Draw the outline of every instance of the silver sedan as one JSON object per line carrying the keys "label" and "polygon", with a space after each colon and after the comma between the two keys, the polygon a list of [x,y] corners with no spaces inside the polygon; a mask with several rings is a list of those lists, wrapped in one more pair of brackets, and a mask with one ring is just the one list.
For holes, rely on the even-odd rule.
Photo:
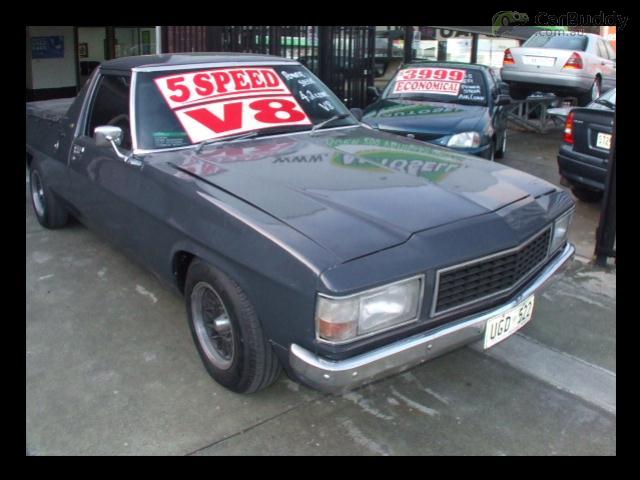
{"label": "silver sedan", "polygon": [[502,79],[510,85],[510,95],[515,98],[523,98],[533,91],[550,92],[560,96],[577,97],[579,104],[584,105],[599,97],[601,93],[616,86],[616,52],[611,44],[599,35],[576,32],[542,31],[531,36],[522,47],[505,49],[502,71]]}

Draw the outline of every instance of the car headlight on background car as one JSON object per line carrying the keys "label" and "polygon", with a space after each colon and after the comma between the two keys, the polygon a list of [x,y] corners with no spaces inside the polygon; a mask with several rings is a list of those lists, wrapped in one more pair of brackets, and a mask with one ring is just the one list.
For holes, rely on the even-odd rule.
{"label": "car headlight on background car", "polygon": [[566,241],[569,227],[571,222],[574,210],[572,208],[571,210],[559,217],[554,221],[553,230],[553,234],[551,244],[551,252],[554,252]]}
{"label": "car headlight on background car", "polygon": [[474,131],[465,132],[453,135],[448,141],[447,144],[448,147],[459,148],[470,148],[479,147],[481,142],[481,138],[479,133]]}
{"label": "car headlight on background car", "polygon": [[423,276],[419,276],[345,297],[329,297],[319,293],[316,308],[316,326],[318,338],[325,341],[336,343],[341,343],[388,329],[399,325],[417,320],[419,316],[424,283]]}

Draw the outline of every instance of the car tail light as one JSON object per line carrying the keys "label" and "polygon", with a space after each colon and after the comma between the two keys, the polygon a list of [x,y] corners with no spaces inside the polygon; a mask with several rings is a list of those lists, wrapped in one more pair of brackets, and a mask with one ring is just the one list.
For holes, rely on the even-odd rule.
{"label": "car tail light", "polygon": [[512,54],[509,48],[507,48],[504,53],[503,64],[503,65],[510,64],[515,64],[515,62]]}
{"label": "car tail light", "polygon": [[581,56],[576,52],[573,52],[563,67],[563,68],[568,69],[581,69],[583,68],[583,64]]}
{"label": "car tail light", "polygon": [[563,137],[564,142],[573,145],[574,143],[573,129],[574,125],[574,118],[575,114],[574,112],[570,112],[566,120],[564,131],[564,139]]}

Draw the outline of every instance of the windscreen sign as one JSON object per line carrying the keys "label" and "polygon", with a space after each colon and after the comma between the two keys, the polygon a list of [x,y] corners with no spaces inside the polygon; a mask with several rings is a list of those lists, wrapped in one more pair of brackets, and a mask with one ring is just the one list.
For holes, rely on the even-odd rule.
{"label": "windscreen sign", "polygon": [[464,81],[466,73],[464,70],[443,68],[409,68],[400,71],[397,76],[392,93],[396,94],[417,93],[434,93],[458,96],[461,85]]}
{"label": "windscreen sign", "polygon": [[286,85],[272,68],[252,68],[219,69],[172,75],[155,79],[156,84],[168,106],[172,109],[193,144],[205,140],[256,130],[280,126],[299,125],[311,125],[312,123]]}

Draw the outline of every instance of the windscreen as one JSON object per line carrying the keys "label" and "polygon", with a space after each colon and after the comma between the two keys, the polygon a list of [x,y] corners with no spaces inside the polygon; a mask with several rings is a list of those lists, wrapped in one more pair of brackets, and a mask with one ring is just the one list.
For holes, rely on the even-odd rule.
{"label": "windscreen", "polygon": [[[151,150],[186,146],[208,140],[255,131],[262,135],[310,130],[312,126],[341,114],[349,114],[348,110],[326,86],[307,69],[299,65],[282,65],[278,66],[254,66],[217,68],[213,66],[203,66],[192,70],[149,72],[140,72],[137,77],[135,98],[137,145],[139,149]],[[332,127],[358,124],[352,116],[330,123]]]}
{"label": "windscreen", "polygon": [[577,34],[560,34],[556,32],[549,32],[545,33],[539,33],[532,36],[522,47],[541,48],[549,48],[567,50],[582,51],[586,50],[588,40],[586,36]]}
{"label": "windscreen", "polygon": [[419,67],[409,67],[400,70],[384,92],[383,98],[395,99],[419,100],[462,104],[487,105],[487,92],[484,78],[480,69],[467,69],[459,67],[421,66]]}

